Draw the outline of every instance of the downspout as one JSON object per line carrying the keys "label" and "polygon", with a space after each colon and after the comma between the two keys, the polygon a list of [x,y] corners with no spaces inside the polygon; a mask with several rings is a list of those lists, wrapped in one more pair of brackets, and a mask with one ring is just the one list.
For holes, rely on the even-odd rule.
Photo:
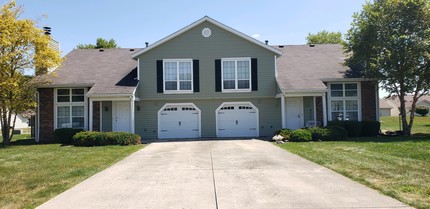
{"label": "downspout", "polygon": [[282,127],[283,129],[286,128],[285,117],[285,98],[283,93],[281,97],[280,96],[281,102],[281,117]]}
{"label": "downspout", "polygon": [[40,117],[40,104],[39,97],[39,93],[37,90],[36,94],[37,100],[37,109],[35,125],[35,141],[38,142],[39,142],[40,138],[39,137],[40,129],[39,131]]}
{"label": "downspout", "polygon": [[324,93],[322,97],[323,113],[323,126],[327,126],[327,104],[326,93]]}

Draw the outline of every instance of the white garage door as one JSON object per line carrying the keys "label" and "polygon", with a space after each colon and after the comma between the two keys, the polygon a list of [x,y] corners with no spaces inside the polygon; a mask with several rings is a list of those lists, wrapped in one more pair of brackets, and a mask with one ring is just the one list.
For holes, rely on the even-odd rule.
{"label": "white garage door", "polygon": [[200,138],[200,111],[195,105],[191,104],[165,104],[158,112],[158,138]]}
{"label": "white garage door", "polygon": [[255,137],[259,136],[258,114],[258,110],[255,106],[248,102],[249,103],[223,103],[217,110],[217,137]]}

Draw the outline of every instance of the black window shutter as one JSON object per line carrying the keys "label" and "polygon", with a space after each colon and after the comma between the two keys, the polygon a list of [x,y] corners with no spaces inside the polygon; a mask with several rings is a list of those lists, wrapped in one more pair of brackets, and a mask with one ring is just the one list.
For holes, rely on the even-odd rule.
{"label": "black window shutter", "polygon": [[157,78],[157,93],[163,93],[163,61],[161,60],[157,60],[156,62]]}
{"label": "black window shutter", "polygon": [[200,91],[199,86],[199,60],[193,60],[193,92],[198,92]]}
{"label": "black window shutter", "polygon": [[215,62],[215,91],[217,92],[221,92],[221,81],[222,83],[221,78],[221,61],[220,59],[216,59]]}
{"label": "black window shutter", "polygon": [[252,91],[258,91],[258,74],[257,67],[258,65],[257,58],[252,58],[251,61],[251,79]]}

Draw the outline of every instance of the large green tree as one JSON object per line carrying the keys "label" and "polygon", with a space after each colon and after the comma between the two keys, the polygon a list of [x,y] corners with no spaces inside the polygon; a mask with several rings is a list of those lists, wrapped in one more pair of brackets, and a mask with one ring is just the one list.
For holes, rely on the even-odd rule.
{"label": "large green tree", "polygon": [[95,45],[91,44],[78,44],[77,47],[79,49],[91,49],[108,48],[120,48],[117,45],[115,40],[114,39],[110,39],[109,41],[105,39],[101,38],[97,38],[96,43]]}
{"label": "large green tree", "polygon": [[325,30],[324,30],[315,34],[309,33],[307,37],[306,36],[307,44],[341,44],[343,41],[341,32],[329,32]]}
{"label": "large green tree", "polygon": [[44,31],[38,28],[35,21],[28,19],[19,19],[19,16],[22,11],[21,7],[17,7],[15,1],[13,1],[2,6],[0,10],[0,119],[3,144],[9,144],[14,132],[9,131],[10,126],[14,129],[16,119],[16,115],[33,108],[36,106],[35,95],[37,86],[50,82],[45,79],[32,79],[32,76],[25,75],[24,71],[30,69],[36,69],[35,74],[39,75],[47,73],[47,70],[59,65],[61,61],[60,52],[50,47],[49,44],[51,40],[50,36],[44,34]]}
{"label": "large green tree", "polygon": [[[416,103],[419,98],[429,92],[430,66],[429,67],[430,55],[430,1],[426,0],[375,0],[365,4],[361,12],[354,14],[354,19],[346,36],[346,42],[345,47],[350,56],[346,61],[346,65],[355,67],[365,77],[380,80],[382,88],[386,90],[390,95],[398,97],[400,101],[400,111],[403,131],[405,135],[410,135],[413,126]],[[407,117],[405,95],[413,95],[412,108],[409,114],[409,123]]]}

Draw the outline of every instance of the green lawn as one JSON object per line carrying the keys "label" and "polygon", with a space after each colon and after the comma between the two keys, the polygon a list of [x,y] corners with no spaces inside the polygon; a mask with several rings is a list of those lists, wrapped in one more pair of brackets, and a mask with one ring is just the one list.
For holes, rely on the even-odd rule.
{"label": "green lawn", "polygon": [[430,137],[420,138],[396,137],[386,137],[382,138],[364,138],[358,139],[354,142],[321,142],[299,143],[289,143],[278,145],[289,151],[333,170],[401,201],[417,208],[425,209],[430,209]]}
{"label": "green lawn", "polygon": [[[61,144],[48,144],[40,145],[34,144],[33,140],[18,140],[14,139],[14,145],[5,147],[0,145],[0,208],[33,208],[43,203],[87,178],[104,169],[134,152],[144,147],[143,145],[129,146],[80,147],[68,146],[61,146]],[[25,138],[29,136],[17,135],[17,138]]]}
{"label": "green lawn", "polygon": [[[430,116],[423,117],[421,116],[415,116],[414,120],[414,124],[412,129],[412,133],[423,133],[430,134]],[[395,116],[384,116],[380,118],[381,125],[381,129],[384,130],[399,130],[399,117]]]}

